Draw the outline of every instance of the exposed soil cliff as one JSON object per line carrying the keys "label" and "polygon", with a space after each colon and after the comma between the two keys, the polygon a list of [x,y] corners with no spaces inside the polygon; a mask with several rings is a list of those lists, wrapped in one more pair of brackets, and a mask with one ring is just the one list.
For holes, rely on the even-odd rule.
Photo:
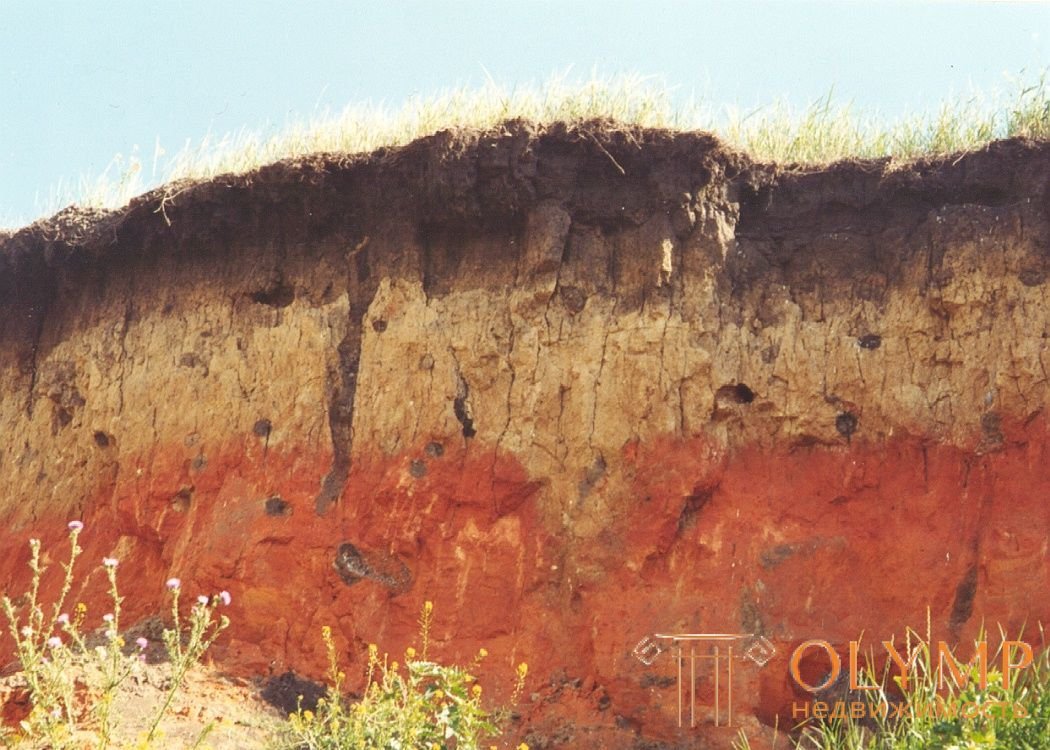
{"label": "exposed soil cliff", "polygon": [[[529,661],[531,674],[518,728],[534,747],[680,747],[702,734],[724,745],[733,730],[678,728],[673,661],[666,655],[647,667],[631,654],[640,639],[655,632],[734,632],[763,635],[777,650],[767,666],[741,663],[735,678],[735,723],[753,732],[779,714],[790,723],[786,657],[801,640],[887,637],[927,619],[948,639],[970,638],[983,621],[1015,630],[1050,618],[1046,340],[1050,326],[1050,143],[998,142],[980,152],[893,169],[883,162],[844,163],[816,171],[755,164],[705,135],[584,128],[538,132],[510,123],[502,134],[465,142],[446,134],[356,160],[325,156],[149,194],[114,215],[65,214],[0,240],[0,546],[0,582],[23,584],[29,535],[60,552],[68,519],[83,518],[89,558],[119,556],[128,603],[143,617],[163,599],[162,581],[178,574],[190,589],[233,592],[232,629],[216,651],[222,665],[240,674],[323,673],[320,625],[331,624],[353,672],[373,640],[396,653],[412,640],[421,602],[435,601],[435,650],[463,660],[485,645],[496,699],[507,697],[514,662]],[[76,595],[91,599],[103,583],[97,575]]]}

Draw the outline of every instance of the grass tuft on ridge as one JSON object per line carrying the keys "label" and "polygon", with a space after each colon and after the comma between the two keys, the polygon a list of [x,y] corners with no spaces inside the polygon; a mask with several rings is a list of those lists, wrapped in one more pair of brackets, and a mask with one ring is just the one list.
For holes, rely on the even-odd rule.
{"label": "grass tuft on ridge", "polygon": [[168,157],[159,144],[155,147],[148,176],[137,150],[129,156],[117,155],[102,175],[53,188],[43,208],[49,214],[70,203],[83,208],[118,208],[149,188],[180,179],[205,180],[226,173],[243,173],[272,162],[319,152],[361,154],[406,143],[442,130],[455,130],[467,141],[513,118],[533,122],[537,127],[556,122],[608,121],[611,126],[710,131],[760,161],[794,164],[820,165],[847,158],[889,158],[900,161],[977,149],[995,139],[1020,136],[1038,139],[1050,138],[1050,92],[1046,69],[1033,79],[1021,73],[1012,92],[959,98],[942,103],[936,110],[888,122],[873,112],[860,112],[848,103],[838,103],[831,92],[801,111],[781,102],[747,111],[731,107],[713,109],[702,102],[677,104],[673,90],[655,78],[627,75],[571,82],[563,74],[541,84],[509,88],[491,80],[481,88],[460,88],[411,99],[398,109],[370,103],[349,105],[341,113],[322,112],[311,118],[294,121],[280,131],[269,135],[246,129],[217,138],[208,136]]}

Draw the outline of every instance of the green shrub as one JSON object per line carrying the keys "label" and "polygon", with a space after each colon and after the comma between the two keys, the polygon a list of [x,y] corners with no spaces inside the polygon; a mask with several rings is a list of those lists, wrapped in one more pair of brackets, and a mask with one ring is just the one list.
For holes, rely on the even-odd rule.
{"label": "green shrub", "polygon": [[[350,703],[343,694],[345,675],[340,669],[331,630],[326,626],[321,630],[329,660],[329,692],[318,704],[316,713],[301,708],[291,716],[281,735],[278,747],[300,750],[374,750],[393,748],[408,750],[480,750],[484,741],[499,734],[498,717],[481,706],[482,689],[469,669],[456,666],[446,666],[427,658],[432,603],[425,602],[420,620],[422,646],[419,655],[413,647],[406,650],[404,665],[389,660],[387,653],[380,657],[378,646],[370,644],[365,687],[361,700]],[[521,694],[528,667],[523,662],[518,668],[515,698]],[[477,667],[486,654],[482,648],[471,667]]]}

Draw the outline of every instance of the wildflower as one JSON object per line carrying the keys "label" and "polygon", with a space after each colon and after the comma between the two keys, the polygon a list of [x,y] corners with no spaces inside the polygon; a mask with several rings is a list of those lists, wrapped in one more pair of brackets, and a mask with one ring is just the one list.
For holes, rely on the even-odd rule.
{"label": "wildflower", "polygon": [[107,623],[112,623],[114,620],[114,615],[110,613],[106,613],[108,614],[103,615],[102,620]]}
{"label": "wildflower", "polygon": [[516,750],[530,750],[528,745],[527,744],[523,742],[524,743],[520,743]]}
{"label": "wildflower", "polygon": [[405,651],[406,660],[414,659],[416,652],[414,648],[410,646]]}
{"label": "wildflower", "polygon": [[472,693],[476,699],[481,696],[482,688],[480,685],[475,684],[472,688]]}
{"label": "wildflower", "polygon": [[27,638],[33,634],[33,630],[29,625],[21,627],[21,634]]}
{"label": "wildflower", "polygon": [[47,644],[50,648],[54,649],[62,646],[62,642],[60,638],[56,636],[53,636],[47,640]]}
{"label": "wildflower", "polygon": [[198,603],[202,606],[207,606],[209,602],[209,598],[204,595],[199,595],[197,598]]}
{"label": "wildflower", "polygon": [[113,629],[108,629],[105,631],[105,635],[108,639],[112,640],[116,639],[117,635],[117,631]]}
{"label": "wildflower", "polygon": [[231,604],[232,598],[229,592],[224,590],[219,593],[219,599],[224,606],[228,606]]}
{"label": "wildflower", "polygon": [[73,520],[68,523],[68,529],[73,532],[79,532],[84,528],[84,524],[78,520]]}
{"label": "wildflower", "polygon": [[429,615],[433,609],[433,605],[432,601],[428,600],[424,604],[424,610],[425,614]]}
{"label": "wildflower", "polygon": [[139,636],[135,642],[140,650],[145,650],[149,644],[148,640],[144,637]]}
{"label": "wildflower", "polygon": [[169,590],[176,591],[180,589],[181,583],[180,579],[174,577],[167,580],[166,586]]}
{"label": "wildflower", "polygon": [[520,680],[524,680],[526,676],[528,671],[528,667],[527,663],[523,662],[518,665],[517,669],[517,673]]}
{"label": "wildflower", "polygon": [[483,647],[479,649],[478,656],[479,659],[483,659],[488,656],[488,652],[486,648]]}
{"label": "wildflower", "polygon": [[66,613],[61,613],[56,619],[56,624],[60,624],[64,628],[68,626],[70,621],[69,615]]}
{"label": "wildflower", "polygon": [[434,700],[441,700],[444,696],[444,692],[439,689],[434,691],[433,696]]}
{"label": "wildflower", "polygon": [[110,568],[116,568],[119,562],[118,559],[111,557],[104,557],[102,561],[103,566]]}

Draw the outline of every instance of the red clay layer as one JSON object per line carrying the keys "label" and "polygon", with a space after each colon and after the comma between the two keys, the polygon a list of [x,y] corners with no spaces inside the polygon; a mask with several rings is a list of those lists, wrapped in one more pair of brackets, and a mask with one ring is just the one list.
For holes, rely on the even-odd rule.
{"label": "red clay layer", "polygon": [[[469,661],[482,645],[491,653],[482,672],[494,700],[507,699],[517,661],[530,664],[525,719],[639,729],[652,738],[677,736],[673,662],[666,654],[648,668],[630,655],[638,640],[657,631],[760,632],[776,646],[777,656],[762,669],[740,663],[734,710],[790,725],[790,704],[800,696],[788,680],[787,657],[799,642],[818,637],[841,647],[862,634],[868,644],[925,624],[929,610],[935,638],[966,641],[983,623],[1034,636],[1037,622],[1050,622],[1050,508],[1043,493],[1050,480],[1047,425],[1039,420],[1005,427],[1001,449],[983,454],[905,436],[883,444],[768,451],[740,450],[726,457],[701,439],[626,444],[619,458],[628,487],[595,486],[590,492],[628,494],[598,537],[578,540],[544,520],[540,484],[511,457],[461,442],[389,456],[358,456],[341,499],[323,518],[314,513],[313,500],[331,457],[265,448],[257,439],[232,442],[196,466],[182,443],[162,445],[116,481],[83,501],[83,570],[94,569],[73,596],[88,603],[90,624],[108,610],[98,564],[103,556],[117,555],[127,623],[164,609],[164,580],[178,575],[188,598],[225,589],[233,594],[232,626],[213,654],[224,668],[243,675],[277,674],[290,668],[316,678],[326,669],[319,628],[331,624],[351,675],[359,673],[370,641],[397,657],[417,639],[419,610],[426,599],[436,605],[431,653],[445,660]],[[0,531],[0,578],[21,592],[27,582],[28,537],[40,537],[51,563],[64,559],[68,510],[26,524],[14,519]],[[348,585],[333,565],[341,543],[355,547],[366,577]],[[56,564],[44,581],[44,601],[51,601],[59,578]]]}

